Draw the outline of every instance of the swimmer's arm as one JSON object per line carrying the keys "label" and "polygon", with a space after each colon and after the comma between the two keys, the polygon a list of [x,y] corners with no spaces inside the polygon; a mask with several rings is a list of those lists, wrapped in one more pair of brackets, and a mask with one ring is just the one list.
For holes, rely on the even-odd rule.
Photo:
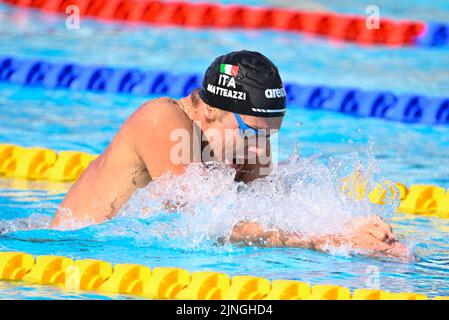
{"label": "swimmer's arm", "polygon": [[[61,204],[62,208],[70,209],[70,216],[78,220],[82,219],[88,221],[93,219],[96,223],[100,223],[115,216],[119,210],[137,188],[143,187],[166,172],[174,174],[183,174],[186,164],[171,160],[171,150],[180,141],[171,141],[171,135],[174,130],[178,129],[183,133],[189,134],[192,130],[182,113],[169,99],[160,98],[146,103],[133,113],[125,122],[111,143],[101,155],[91,163],[72,187]],[[105,184],[112,186],[119,184],[126,185],[117,189],[126,191],[117,195],[111,192],[107,193],[102,192]],[[51,228],[59,227],[67,218],[62,215],[62,211],[58,210],[52,223]],[[125,170],[138,171],[139,175],[135,177],[124,173],[117,172],[117,167]],[[183,150],[187,155],[192,154],[188,140]],[[122,180],[111,178],[116,176],[121,177]],[[108,189],[116,191],[117,187]],[[128,167],[132,162],[133,169]]]}
{"label": "swimmer's arm", "polygon": [[325,251],[325,247],[329,245],[336,246],[342,245],[344,242],[344,237],[341,235],[331,235],[311,237],[304,237],[299,234],[280,230],[265,230],[259,223],[253,222],[240,222],[234,226],[233,231],[230,238],[230,242],[235,244],[252,245],[267,247],[295,247]]}
{"label": "swimmer's arm", "polygon": [[230,239],[231,243],[251,245],[257,245],[269,247],[297,247],[311,249],[326,252],[332,247],[341,247],[366,251],[372,256],[380,255],[384,255],[392,257],[407,258],[411,257],[408,249],[397,240],[392,232],[392,228],[382,218],[375,216],[357,218],[353,223],[347,225],[344,233],[338,234],[319,236],[305,236],[297,233],[280,230],[266,230],[259,224],[255,222],[241,222],[235,225]]}

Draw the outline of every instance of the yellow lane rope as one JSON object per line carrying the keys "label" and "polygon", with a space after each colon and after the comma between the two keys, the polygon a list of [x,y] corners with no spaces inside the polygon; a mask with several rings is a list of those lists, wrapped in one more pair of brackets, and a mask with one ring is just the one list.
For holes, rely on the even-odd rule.
{"label": "yellow lane rope", "polygon": [[[151,299],[226,300],[371,300],[428,300],[426,295],[410,292],[395,293],[374,289],[357,289],[352,292],[349,288],[330,284],[321,284],[312,286],[308,283],[292,280],[270,280],[260,277],[245,275],[239,275],[231,278],[226,274],[210,271],[190,272],[181,268],[163,267],[158,267],[151,269],[147,266],[135,264],[118,264],[114,266],[107,262],[99,260],[74,260],[70,258],[61,256],[39,256],[35,259],[33,255],[19,252],[0,252],[0,280],[16,281],[57,286],[72,290],[94,290],[99,292],[129,294]],[[434,299],[449,299],[441,296]]]}
{"label": "yellow lane rope", "polygon": [[[36,180],[43,180],[51,182],[64,182],[76,180],[87,167],[97,156],[88,153],[75,151],[65,151],[57,152],[51,149],[36,147],[27,148],[11,144],[0,144],[0,176]],[[380,184],[374,189],[367,193],[365,179],[356,173],[343,180],[342,191],[356,200],[362,200],[366,195],[374,204],[384,204],[390,201],[392,196],[398,195],[400,202],[397,212],[405,213],[432,215],[444,218],[449,218],[449,192],[442,187],[431,185],[412,185],[408,188],[400,182],[394,184],[387,182]]]}

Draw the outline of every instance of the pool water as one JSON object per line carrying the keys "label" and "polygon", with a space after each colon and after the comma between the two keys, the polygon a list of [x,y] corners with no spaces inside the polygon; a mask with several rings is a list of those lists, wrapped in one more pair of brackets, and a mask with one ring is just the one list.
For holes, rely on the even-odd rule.
{"label": "pool water", "polygon": [[[449,128],[442,126],[411,125],[375,119],[360,119],[331,112],[290,109],[284,122],[276,149],[280,160],[288,163],[288,170],[279,169],[274,175],[276,179],[237,194],[238,185],[229,180],[229,172],[217,170],[216,180],[202,180],[193,169],[173,183],[162,181],[148,187],[165,189],[168,196],[182,197],[191,204],[190,211],[167,215],[162,211],[148,217],[142,214],[146,206],[157,208],[161,203],[148,198],[148,189],[139,190],[115,219],[99,225],[64,231],[47,229],[55,211],[71,184],[26,181],[0,178],[0,251],[22,251],[37,255],[50,254],[63,255],[78,259],[89,258],[101,259],[114,263],[137,263],[151,266],[177,266],[193,271],[210,270],[224,272],[230,275],[243,274],[263,276],[272,279],[298,279],[312,284],[329,283],[355,288],[370,286],[373,272],[378,270],[380,289],[392,291],[413,291],[431,295],[449,295],[449,220],[430,217],[393,214],[394,208],[347,201],[338,191],[338,180],[360,164],[369,175],[370,184],[388,179],[408,184],[427,183],[449,188]],[[449,57],[447,49],[361,47],[291,34],[260,32],[189,30],[108,24],[81,20],[81,30],[67,31],[60,17],[0,5],[0,51],[14,56],[39,58],[83,63],[195,72],[202,72],[216,55],[243,48],[259,50],[275,61],[285,81],[359,87],[366,89],[389,89],[395,92],[414,92],[435,96],[449,96]],[[0,83],[0,143],[12,143],[24,146],[40,146],[60,150],[78,150],[99,154],[107,146],[127,116],[150,97],[141,97],[26,88]],[[330,254],[301,249],[218,246],[212,241],[218,236],[225,235],[236,219],[249,216],[262,222],[303,231],[331,230],[338,222],[371,212],[380,214],[391,222],[400,240],[412,248],[418,259],[412,262],[367,257],[334,251]],[[60,298],[103,299],[132,297],[79,292],[26,284],[0,282],[0,298]],[[449,10],[444,2],[413,1],[422,11],[410,11],[410,18],[431,19],[437,10],[444,19]],[[398,9],[397,4],[381,4],[390,17],[404,18],[408,8]],[[309,3],[335,11],[339,1]],[[290,189],[267,197],[272,187],[279,189],[287,181]],[[184,195],[179,192],[178,186],[191,181],[191,190]],[[358,11],[354,3],[337,11]],[[292,157],[297,146],[300,160]],[[267,5],[283,3],[263,1]]]}

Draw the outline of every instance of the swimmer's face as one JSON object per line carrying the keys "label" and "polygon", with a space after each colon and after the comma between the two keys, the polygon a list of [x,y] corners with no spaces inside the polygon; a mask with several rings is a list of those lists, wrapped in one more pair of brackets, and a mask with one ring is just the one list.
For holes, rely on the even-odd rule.
{"label": "swimmer's face", "polygon": [[[216,125],[215,128],[221,131],[221,141],[213,144],[212,148],[217,157],[216,160],[231,164],[254,164],[257,157],[264,157],[269,156],[269,152],[270,136],[277,133],[281,126],[283,117],[273,117],[271,118],[246,115],[239,115],[241,120],[243,120],[243,124],[239,122],[236,116],[232,112],[222,111],[224,113]],[[249,127],[257,130],[257,134],[251,129],[242,130],[242,127]]]}

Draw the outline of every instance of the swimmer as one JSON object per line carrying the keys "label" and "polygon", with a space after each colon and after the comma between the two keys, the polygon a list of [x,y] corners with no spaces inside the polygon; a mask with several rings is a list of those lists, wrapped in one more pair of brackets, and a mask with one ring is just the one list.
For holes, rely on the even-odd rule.
{"label": "swimmer", "polygon": [[[201,88],[193,90],[189,95],[178,100],[166,97],[146,102],[127,119],[114,138],[101,155],[92,162],[70,189],[57,211],[52,224],[53,228],[61,227],[68,219],[98,223],[113,218],[136,190],[167,173],[181,176],[189,163],[217,161],[233,167],[236,171],[235,180],[247,183],[268,175],[271,166],[270,135],[280,129],[286,110],[286,92],[277,68],[268,58],[258,52],[246,51],[237,51],[216,58],[206,71]],[[347,228],[347,233],[331,236],[307,237],[278,230],[265,231],[258,223],[242,221],[235,226],[229,240],[233,243],[272,246],[302,247],[325,251],[328,246],[345,246],[350,248],[368,250],[375,255],[406,256],[406,248],[396,240],[389,225],[377,216],[358,220]],[[184,134],[188,137],[181,146],[175,136]],[[195,139],[197,132],[200,136],[200,143]],[[179,161],[179,153],[186,155]],[[250,140],[257,142],[251,145]]]}

